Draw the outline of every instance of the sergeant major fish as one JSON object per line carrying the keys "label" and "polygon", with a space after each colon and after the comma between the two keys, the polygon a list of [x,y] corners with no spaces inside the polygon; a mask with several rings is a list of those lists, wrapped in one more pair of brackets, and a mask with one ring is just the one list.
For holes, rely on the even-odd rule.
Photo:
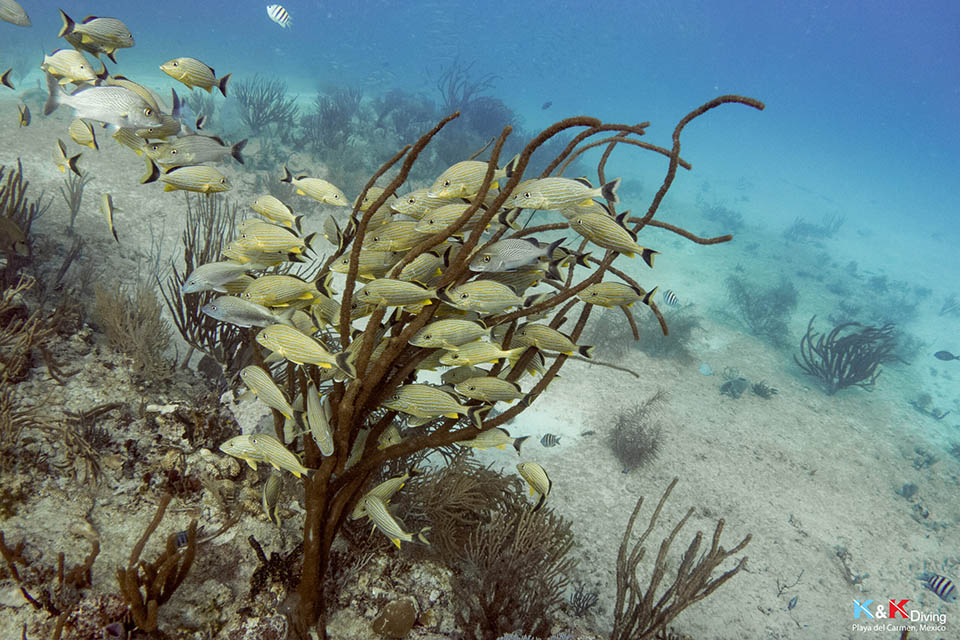
{"label": "sergeant major fish", "polygon": [[949,603],[958,601],[958,590],[951,580],[945,576],[926,571],[916,577],[923,582],[923,587],[933,592],[942,600]]}
{"label": "sergeant major fish", "polygon": [[282,28],[289,28],[292,23],[292,19],[284,7],[278,4],[267,5],[266,9],[268,17]]}

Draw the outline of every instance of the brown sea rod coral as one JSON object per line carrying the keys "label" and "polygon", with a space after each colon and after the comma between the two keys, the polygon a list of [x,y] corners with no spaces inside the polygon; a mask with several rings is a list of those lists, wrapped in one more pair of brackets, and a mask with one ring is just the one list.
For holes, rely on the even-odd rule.
{"label": "brown sea rod coral", "polygon": [[[452,114],[383,165],[366,183],[346,224],[324,226],[336,247],[310,279],[319,284],[314,313],[326,313],[321,331],[298,340],[310,355],[280,347],[288,363],[274,368],[275,379],[285,386],[288,398],[304,397],[312,435],[296,436],[290,447],[303,450],[303,464],[314,471],[303,476],[306,509],[303,542],[303,563],[293,627],[295,637],[326,637],[327,604],[322,586],[333,575],[331,547],[344,524],[383,467],[391,461],[477,437],[512,420],[540,397],[568,359],[564,354],[547,361],[533,346],[510,352],[511,367],[507,372],[502,361],[493,365],[487,373],[516,383],[528,369],[541,372],[523,400],[477,425],[461,415],[484,416],[486,411],[460,405],[460,419],[423,411],[414,405],[405,407],[418,421],[408,423],[401,438],[390,436],[400,422],[395,405],[422,368],[436,368],[442,352],[409,344],[414,334],[455,306],[464,285],[489,281],[469,269],[472,254],[501,239],[522,237],[544,240],[570,229],[565,221],[517,227],[504,211],[523,180],[536,176],[525,175],[532,153],[561,134],[577,131],[540,176],[557,176],[588,148],[603,147],[597,170],[598,184],[607,184],[606,165],[613,150],[627,145],[662,155],[668,162],[665,178],[642,216],[621,219],[632,235],[649,225],[668,230],[702,245],[726,242],[730,235],[704,239],[669,223],[653,220],[680,166],[689,167],[680,157],[680,134],[690,121],[721,105],[735,103],[763,109],[762,102],[732,94],[712,100],[685,116],[674,129],[672,146],[666,149],[641,140],[647,124],[610,124],[591,117],[573,117],[554,124],[532,139],[504,171],[497,168],[507,162],[501,155],[512,129],[507,126],[491,145],[486,163],[472,166],[477,176],[465,195],[464,211],[440,230],[390,248],[403,256],[387,268],[387,278],[397,279],[404,269],[431,253],[444,256],[442,272],[431,280],[430,289],[441,293],[431,304],[372,303],[357,288],[362,251],[378,238],[373,215],[405,184],[414,164],[442,128],[460,114]],[[503,326],[501,348],[507,351],[519,323],[537,313],[554,329],[569,319],[566,329],[576,343],[594,306],[579,297],[584,290],[610,276],[627,300],[611,300],[608,305],[621,307],[636,336],[636,322],[627,303],[640,299],[653,311],[664,333],[667,325],[648,293],[651,289],[612,265],[620,254],[609,249],[578,276],[572,260],[560,260],[560,278],[545,279],[550,290],[498,308],[479,310],[486,327]],[[268,330],[253,329],[244,338],[257,364],[266,365],[257,340]],[[332,266],[344,264],[346,275],[336,294],[326,285]],[[388,173],[393,176],[371,202],[364,202],[367,193]],[[588,241],[571,234],[576,241],[572,249],[583,253]],[[284,419],[277,411],[274,416],[278,436],[282,436]],[[355,329],[352,321],[365,316],[364,329]],[[515,274],[491,274],[508,278]]]}

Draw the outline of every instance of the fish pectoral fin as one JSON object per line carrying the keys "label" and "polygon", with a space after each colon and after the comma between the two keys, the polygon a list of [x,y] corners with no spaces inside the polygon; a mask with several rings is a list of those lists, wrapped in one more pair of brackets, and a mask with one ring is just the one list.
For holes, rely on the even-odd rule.
{"label": "fish pectoral fin", "polygon": [[172,191],[177,189],[176,187],[168,183],[164,185],[164,192],[167,192]]}
{"label": "fish pectoral fin", "polygon": [[249,459],[245,459],[246,463],[255,471],[257,470],[257,462]]}
{"label": "fish pectoral fin", "polygon": [[81,37],[81,43],[86,44],[93,42],[93,38],[86,34],[82,34]]}
{"label": "fish pectoral fin", "polygon": [[400,539],[398,538],[392,538],[391,540],[397,547],[399,549],[401,548],[400,541]]}
{"label": "fish pectoral fin", "polygon": [[535,491],[533,487],[531,485],[529,488],[529,495],[532,496],[534,495]]}
{"label": "fish pectoral fin", "polygon": [[454,412],[450,412],[452,413],[447,413],[443,414],[444,416],[445,417],[457,419],[460,415],[461,414]]}
{"label": "fish pectoral fin", "polygon": [[295,192],[299,195],[306,195],[306,194],[303,190],[298,188]]}

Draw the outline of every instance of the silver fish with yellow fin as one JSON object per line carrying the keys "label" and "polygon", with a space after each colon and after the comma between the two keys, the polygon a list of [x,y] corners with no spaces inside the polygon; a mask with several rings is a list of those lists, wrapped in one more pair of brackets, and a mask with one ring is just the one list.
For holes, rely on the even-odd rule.
{"label": "silver fish with yellow fin", "polygon": [[521,446],[530,436],[512,438],[507,430],[499,427],[486,430],[482,432],[472,439],[458,441],[453,444],[484,450],[488,448],[505,449],[507,445],[511,445],[517,451],[518,455],[521,453]]}
{"label": "silver fish with yellow fin", "polygon": [[526,300],[518,295],[515,291],[503,284],[489,280],[473,281],[455,287],[442,290],[438,293],[438,298],[447,304],[456,308],[467,311],[473,311],[483,314],[493,314],[502,312],[513,307],[523,306]]}
{"label": "silver fish with yellow fin", "polygon": [[441,363],[450,366],[466,366],[494,362],[506,358],[511,364],[517,361],[526,349],[526,345],[507,350],[503,350],[500,345],[482,340],[476,340],[460,346],[443,354],[440,358]]}
{"label": "silver fish with yellow fin", "polygon": [[376,496],[367,494],[362,499],[364,511],[374,524],[374,526],[390,539],[399,549],[401,541],[410,542],[418,541],[423,544],[430,545],[424,535],[431,527],[425,527],[415,535],[403,530],[402,526],[388,511],[385,501]]}
{"label": "silver fish with yellow fin", "polygon": [[462,404],[452,395],[438,388],[425,384],[414,383],[400,386],[392,396],[382,403],[383,407],[409,414],[418,418],[431,419],[443,416],[451,418],[466,416],[479,428],[482,423],[482,416],[489,408],[484,406],[475,406],[469,407]]}
{"label": "silver fish with yellow fin", "polygon": [[[265,306],[232,295],[218,296],[206,304],[201,308],[201,312],[215,319],[242,327],[250,327],[254,326],[263,327],[282,322],[286,316],[275,313]],[[287,313],[293,312],[291,308]]]}
{"label": "silver fish with yellow fin", "polygon": [[361,302],[380,306],[401,307],[423,304],[431,304],[431,300],[436,297],[436,289],[427,289],[414,283],[396,279],[386,278],[379,278],[370,281],[356,293],[356,297]]}
{"label": "silver fish with yellow fin", "polygon": [[58,139],[54,155],[54,161],[56,166],[62,173],[66,173],[67,169],[71,170],[78,176],[82,177],[77,164],[82,154],[78,154],[68,157],[66,147],[62,140]]}
{"label": "silver fish with yellow fin", "polygon": [[240,378],[252,393],[269,408],[277,410],[288,420],[292,420],[294,416],[294,411],[283,392],[276,384],[268,372],[257,365],[249,365],[239,372]]}
{"label": "silver fish with yellow fin", "polygon": [[[392,477],[382,482],[366,493],[365,496],[371,496],[376,497],[388,504],[393,495],[403,488],[408,480],[420,473],[416,468],[410,468],[407,472],[400,476]],[[361,498],[350,515],[350,519],[358,519],[367,515]]]}
{"label": "silver fish with yellow fin", "polygon": [[272,222],[282,224],[289,228],[294,228],[300,231],[302,216],[295,216],[289,207],[273,195],[260,195],[253,200],[250,205],[255,212],[263,216]]}
{"label": "silver fish with yellow fin", "polygon": [[279,526],[280,520],[278,511],[279,507],[279,498],[282,488],[282,475],[274,470],[268,477],[264,484],[261,497],[262,501],[262,506],[265,514],[271,522]]}
{"label": "silver fish with yellow fin", "polygon": [[636,235],[626,227],[626,221],[630,211],[626,211],[615,219],[608,215],[599,213],[588,213],[570,217],[568,221],[570,228],[598,246],[621,253],[631,258],[638,253],[649,267],[653,268],[654,256],[660,252],[638,245]]}
{"label": "silver fish with yellow fin", "polygon": [[472,321],[460,319],[444,319],[431,322],[416,333],[408,340],[409,344],[423,348],[439,348],[452,350],[462,345],[479,339],[490,334],[490,329],[479,323]]}
{"label": "silver fish with yellow fin", "polygon": [[535,323],[526,323],[518,327],[513,340],[517,345],[532,346],[544,351],[562,353],[568,355],[578,354],[586,358],[592,358],[594,347],[588,346],[576,345],[569,337],[546,325]]}
{"label": "silver fish with yellow fin", "polygon": [[250,441],[251,436],[248,434],[232,437],[221,444],[219,448],[222,452],[242,460],[246,462],[256,472],[258,463],[266,461],[266,455]]}
{"label": "silver fish with yellow fin", "polygon": [[297,456],[288,450],[276,437],[263,433],[248,435],[250,445],[263,456],[263,461],[272,465],[275,469],[288,471],[298,478],[304,475],[308,475],[312,470],[303,466]]}
{"label": "silver fish with yellow fin", "polygon": [[58,78],[59,85],[63,85],[71,83],[76,84],[93,83],[98,77],[89,61],[78,51],[74,49],[58,49],[45,56],[40,69]]}
{"label": "silver fish with yellow fin", "polygon": [[79,118],[75,118],[68,127],[68,132],[71,138],[76,144],[89,147],[95,150],[99,150],[94,131],[91,125],[87,122]]}
{"label": "silver fish with yellow fin", "polygon": [[196,293],[204,291],[213,291],[221,293],[227,293],[226,285],[233,282],[250,271],[259,269],[263,266],[256,263],[248,263],[240,264],[233,262],[212,262],[198,266],[187,276],[181,287],[181,293],[185,294]]}
{"label": "silver fish with yellow fin", "polygon": [[50,115],[62,104],[73,109],[75,117],[101,122],[119,127],[144,128],[161,124],[160,115],[150,104],[134,92],[124,87],[116,86],[95,86],[84,88],[69,94],[63,91],[54,76],[47,74],[48,98],[44,106],[43,115]]}
{"label": "silver fish with yellow fin", "polygon": [[312,383],[308,386],[306,407],[307,423],[313,438],[322,455],[327,456],[333,455],[335,448],[330,423],[333,417],[329,398],[321,398],[316,387]]}
{"label": "silver fish with yellow fin", "polygon": [[141,183],[150,183],[158,180],[164,184],[164,192],[180,190],[202,193],[214,193],[227,191],[232,188],[229,179],[213,167],[203,165],[187,166],[171,168],[161,175],[158,166],[151,161],[151,172],[145,179],[141,179]]}
{"label": "silver fish with yellow fin", "polygon": [[10,68],[0,74],[0,85],[5,86],[12,90],[16,89],[15,88],[10,77],[12,72],[12,68]]}
{"label": "silver fish with yellow fin", "polygon": [[595,189],[586,179],[580,178],[576,179],[561,177],[547,177],[537,179],[531,183],[527,184],[523,190],[517,190],[514,196],[505,203],[505,208],[518,207],[527,209],[556,210],[579,205],[588,205],[593,198],[600,197],[614,204],[620,202],[616,192],[622,179],[618,178]]}
{"label": "silver fish with yellow fin", "polygon": [[579,292],[576,296],[584,302],[608,308],[630,306],[639,300],[648,306],[657,291],[657,287],[648,292],[641,288],[636,288],[625,283],[613,282],[599,282],[589,286]]}
{"label": "silver fish with yellow fin", "polygon": [[456,393],[468,398],[482,401],[486,403],[505,402],[509,403],[526,396],[518,384],[494,376],[470,377],[454,386]]}
{"label": "silver fish with yellow fin", "polygon": [[[467,160],[456,163],[443,172],[434,182],[428,190],[427,195],[432,198],[471,198],[479,192],[488,168],[488,163],[484,161]],[[498,180],[507,175],[506,169],[495,169],[490,188],[495,190],[498,186]]]}
{"label": "silver fish with yellow fin", "polygon": [[60,14],[63,24],[58,36],[66,39],[73,46],[84,49],[96,54],[105,53],[115,62],[114,53],[117,49],[133,47],[135,42],[131,32],[123,22],[116,18],[88,16],[79,25],[60,9]]}

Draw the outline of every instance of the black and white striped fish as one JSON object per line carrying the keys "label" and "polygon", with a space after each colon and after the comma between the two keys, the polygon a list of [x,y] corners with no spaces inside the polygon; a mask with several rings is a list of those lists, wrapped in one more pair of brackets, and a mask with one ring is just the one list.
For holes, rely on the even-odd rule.
{"label": "black and white striped fish", "polygon": [[540,441],[543,447],[553,447],[559,445],[560,441],[560,437],[555,435],[551,433],[547,433],[542,437]]}
{"label": "black and white striped fish", "polygon": [[292,20],[289,14],[284,7],[278,4],[273,4],[266,7],[269,18],[283,28],[289,28],[292,22]]}
{"label": "black and white striped fish", "polygon": [[661,298],[664,303],[669,306],[677,306],[679,303],[678,297],[676,295],[672,290],[668,289],[661,292]]}
{"label": "black and white striped fish", "polygon": [[923,587],[929,589],[945,602],[956,602],[958,599],[958,590],[952,581],[945,576],[926,571],[916,577],[923,582]]}

